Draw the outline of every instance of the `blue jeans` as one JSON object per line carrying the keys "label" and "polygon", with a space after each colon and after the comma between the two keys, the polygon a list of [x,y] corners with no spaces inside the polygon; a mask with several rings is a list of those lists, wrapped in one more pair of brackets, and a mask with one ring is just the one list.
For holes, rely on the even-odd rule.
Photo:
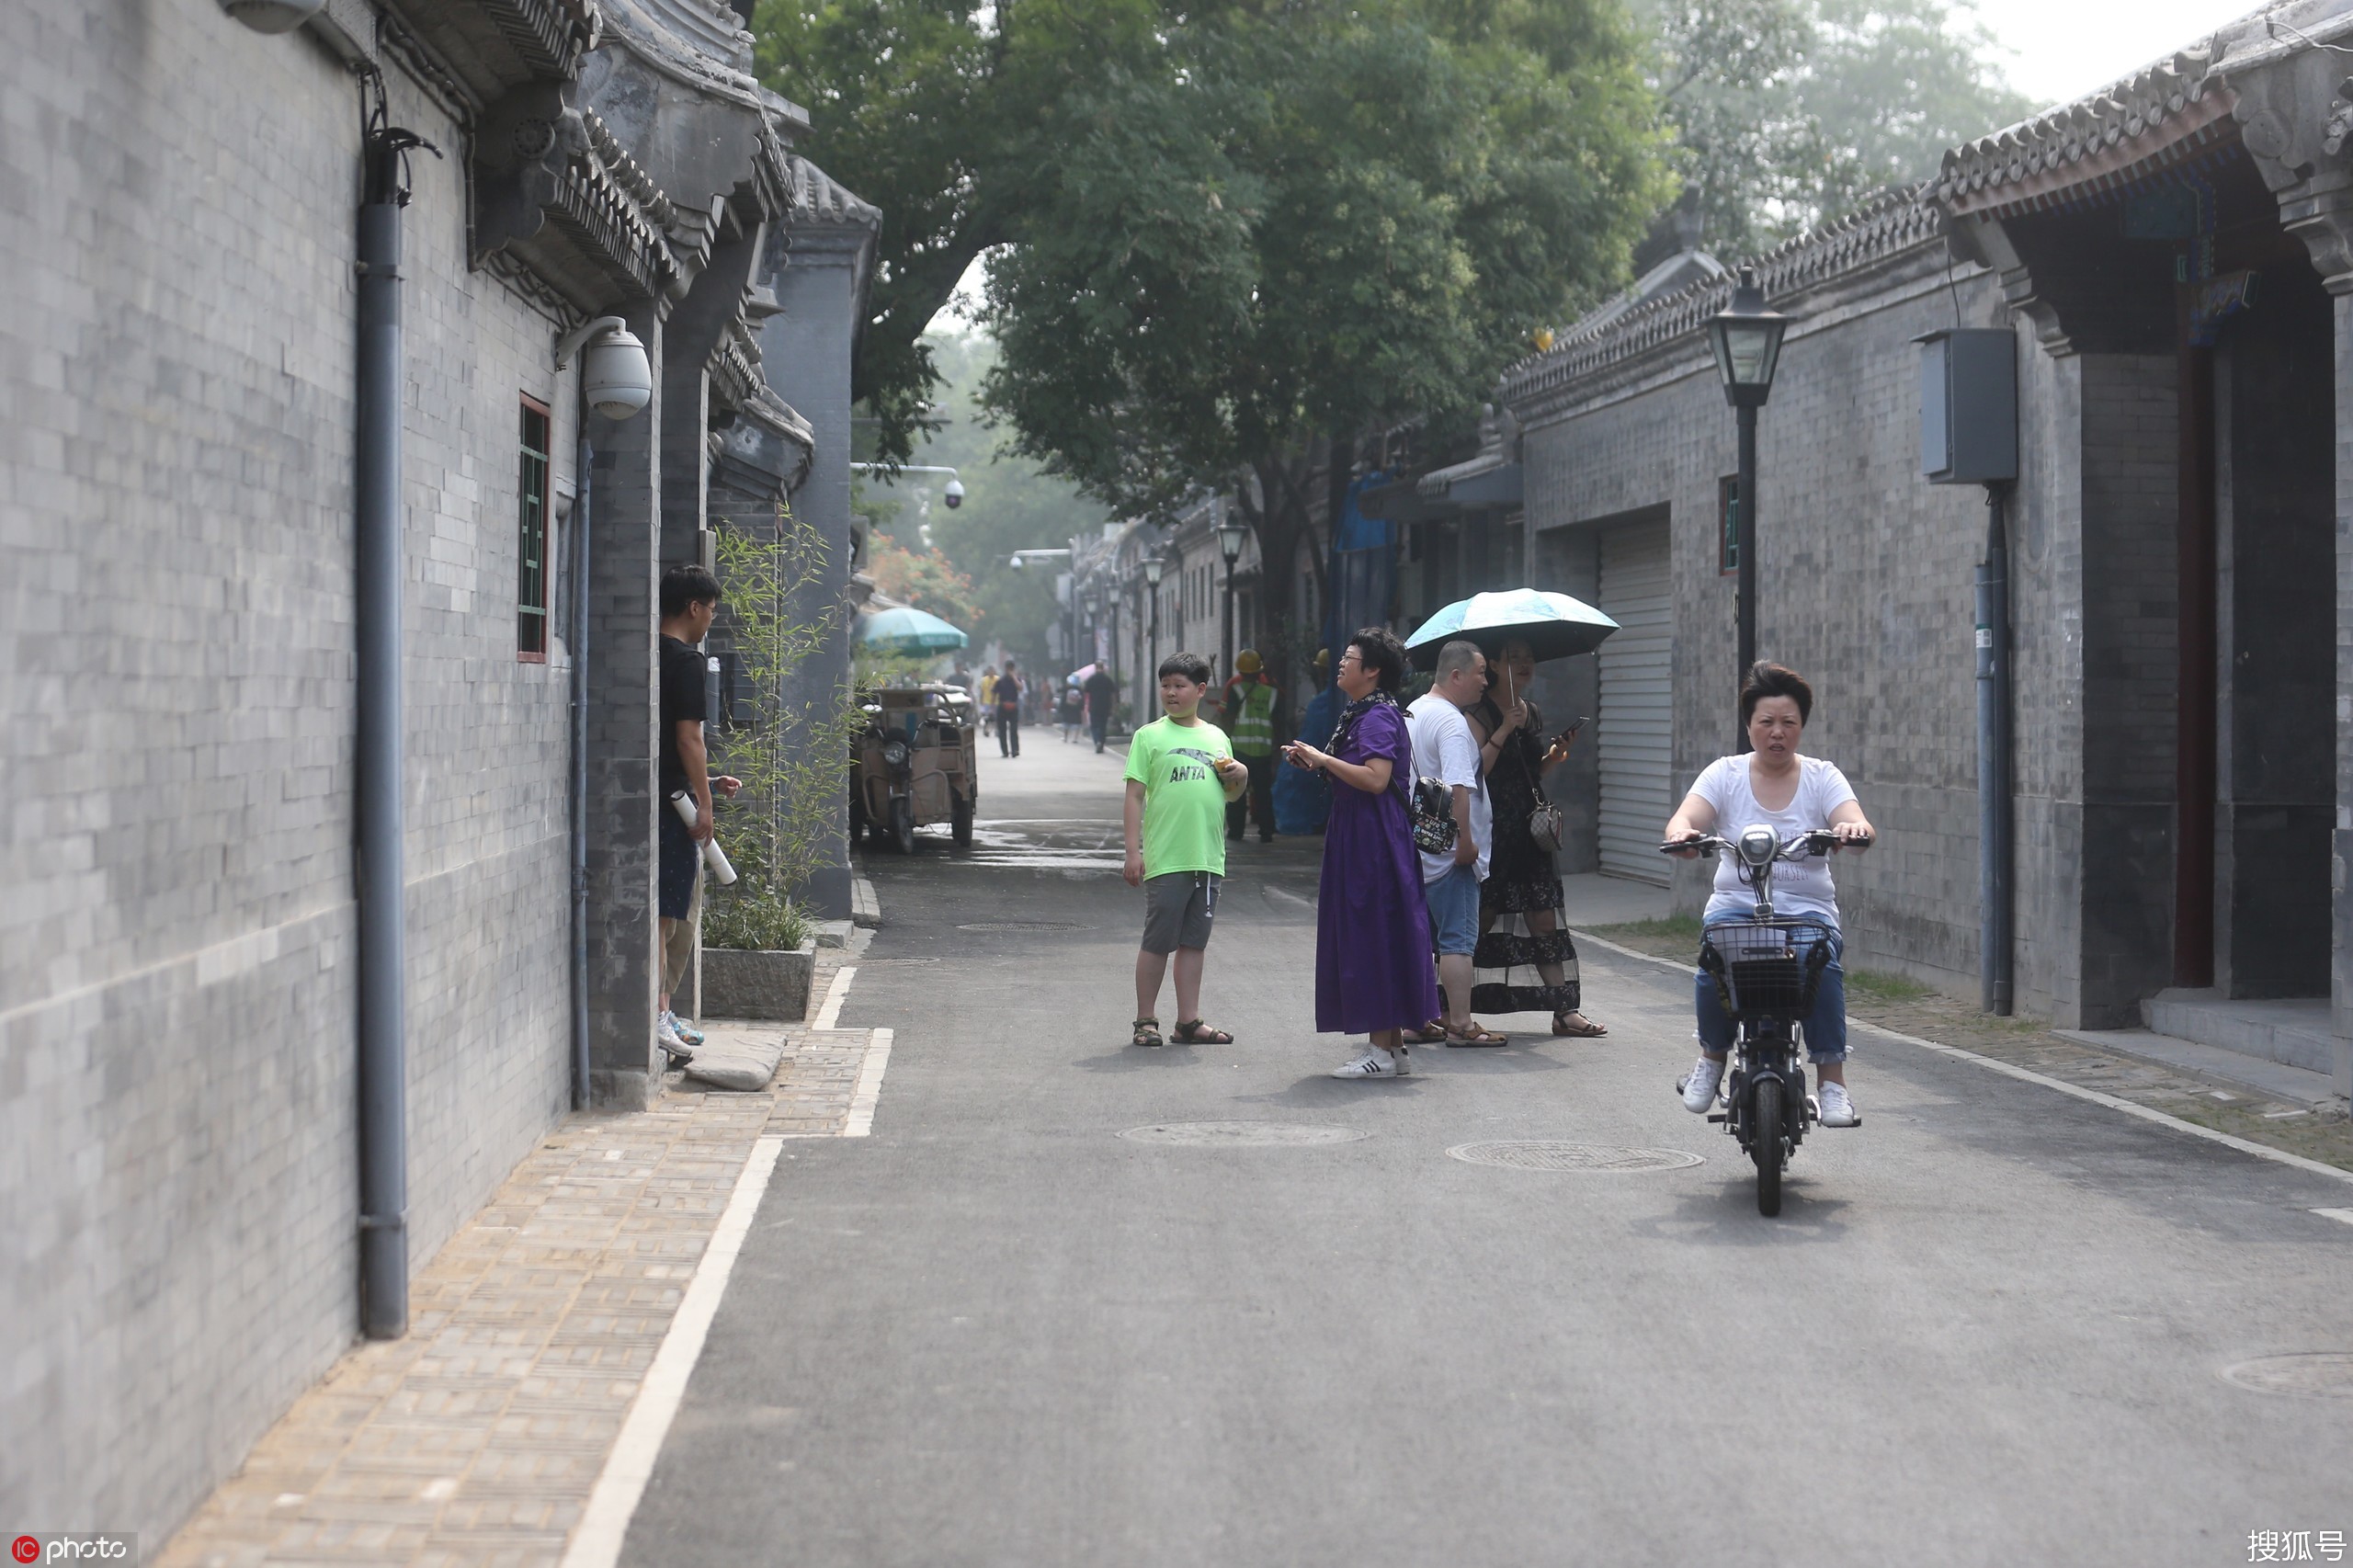
{"label": "blue jeans", "polygon": [[[1834,933],[1824,939],[1831,954],[1820,977],[1812,1008],[1801,1023],[1808,1058],[1816,1064],[1843,1062],[1848,1055],[1841,957],[1844,940]],[[1734,1025],[1722,1006],[1715,978],[1702,971],[1695,978],[1695,1007],[1699,1037],[1709,1055],[1720,1057],[1729,1052],[1735,1035]],[[1707,922],[1710,926],[1745,921],[1747,916],[1731,916]]]}

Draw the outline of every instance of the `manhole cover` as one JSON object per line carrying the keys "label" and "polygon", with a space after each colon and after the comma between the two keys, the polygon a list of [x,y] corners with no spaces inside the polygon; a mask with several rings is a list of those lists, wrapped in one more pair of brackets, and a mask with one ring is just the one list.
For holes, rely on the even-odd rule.
{"label": "manhole cover", "polygon": [[2227,1368],[2222,1374],[2227,1381],[2251,1391],[2269,1394],[2353,1399],[2353,1352],[2317,1352],[2261,1358]]}
{"label": "manhole cover", "polygon": [[977,922],[959,925],[957,928],[963,931],[982,933],[1074,930],[1083,928],[1076,923],[1041,920],[1034,921]]}
{"label": "manhole cover", "polygon": [[1123,1131],[1118,1136],[1135,1142],[1197,1147],[1250,1147],[1324,1145],[1354,1141],[1370,1136],[1367,1131],[1338,1126],[1245,1121],[1211,1121],[1142,1126]]}
{"label": "manhole cover", "polygon": [[1448,1149],[1449,1155],[1470,1164],[1513,1169],[1568,1172],[1629,1173],[1668,1170],[1703,1164],[1699,1154],[1668,1149],[1612,1147],[1549,1141],[1501,1141],[1468,1143]]}

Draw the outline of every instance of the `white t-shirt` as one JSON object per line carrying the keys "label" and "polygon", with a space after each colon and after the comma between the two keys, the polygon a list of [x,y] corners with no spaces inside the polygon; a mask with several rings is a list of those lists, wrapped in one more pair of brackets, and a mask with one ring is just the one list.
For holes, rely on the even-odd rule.
{"label": "white t-shirt", "polygon": [[[1477,847],[1475,874],[1482,882],[1487,878],[1492,844],[1491,813],[1479,767],[1480,747],[1462,710],[1433,691],[1416,699],[1407,710],[1415,776],[1434,778],[1449,786],[1464,786],[1469,791],[1469,815],[1472,839]],[[1420,854],[1425,883],[1439,881],[1456,867],[1452,850],[1443,855]]]}
{"label": "white t-shirt", "polygon": [[[1747,826],[1768,824],[1784,840],[1802,831],[1828,827],[1833,811],[1858,797],[1838,767],[1824,759],[1800,756],[1801,778],[1787,811],[1767,811],[1755,796],[1749,756],[1727,756],[1708,766],[1690,790],[1715,808],[1718,835],[1735,841]],[[1826,858],[1811,857],[1773,865],[1771,885],[1776,915],[1819,917],[1836,930],[1839,920],[1835,887]],[[1732,857],[1720,855],[1705,918],[1754,915],[1756,891],[1741,881]]]}

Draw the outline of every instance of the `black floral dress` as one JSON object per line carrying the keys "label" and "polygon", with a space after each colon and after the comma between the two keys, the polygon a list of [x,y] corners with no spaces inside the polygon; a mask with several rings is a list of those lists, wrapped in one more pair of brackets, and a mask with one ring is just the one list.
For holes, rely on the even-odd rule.
{"label": "black floral dress", "polygon": [[[1480,1014],[1575,1012],[1582,1006],[1577,959],[1572,937],[1556,916],[1553,932],[1533,933],[1525,917],[1529,911],[1561,911],[1565,900],[1553,856],[1539,847],[1529,829],[1529,818],[1538,804],[1543,752],[1538,737],[1544,733],[1540,711],[1530,702],[1526,722],[1509,734],[1486,780],[1494,830],[1488,879],[1481,886],[1482,935],[1476,949],[1472,1010]],[[1483,699],[1469,715],[1490,736],[1502,727],[1502,714],[1492,699]],[[1563,978],[1559,985],[1546,984],[1540,965],[1559,964]]]}

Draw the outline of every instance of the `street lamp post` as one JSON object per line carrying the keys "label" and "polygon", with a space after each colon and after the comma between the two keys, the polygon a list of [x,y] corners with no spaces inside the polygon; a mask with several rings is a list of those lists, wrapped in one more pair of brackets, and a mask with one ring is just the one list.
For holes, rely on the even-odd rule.
{"label": "street lamp post", "polygon": [[1233,575],[1245,540],[1246,527],[1228,514],[1222,518],[1216,532],[1225,570],[1222,617],[1222,672],[1230,676],[1233,672],[1233,617],[1234,597]]}
{"label": "street lamp post", "polygon": [[[1165,559],[1157,552],[1143,558],[1142,566],[1150,605],[1145,656],[1139,662],[1138,680],[1156,680],[1156,674],[1146,674],[1156,666],[1159,621],[1159,589],[1166,566]],[[1149,703],[1140,700],[1136,711],[1140,715],[1148,710]]]}
{"label": "street lamp post", "polygon": [[[1752,267],[1743,267],[1729,306],[1710,319],[1707,330],[1728,402],[1735,408],[1738,432],[1738,470],[1736,499],[1737,635],[1740,678],[1744,679],[1756,657],[1756,619],[1757,569],[1756,524],[1756,415],[1769,396],[1788,317],[1768,309]],[[1738,749],[1749,750],[1744,726]]]}

